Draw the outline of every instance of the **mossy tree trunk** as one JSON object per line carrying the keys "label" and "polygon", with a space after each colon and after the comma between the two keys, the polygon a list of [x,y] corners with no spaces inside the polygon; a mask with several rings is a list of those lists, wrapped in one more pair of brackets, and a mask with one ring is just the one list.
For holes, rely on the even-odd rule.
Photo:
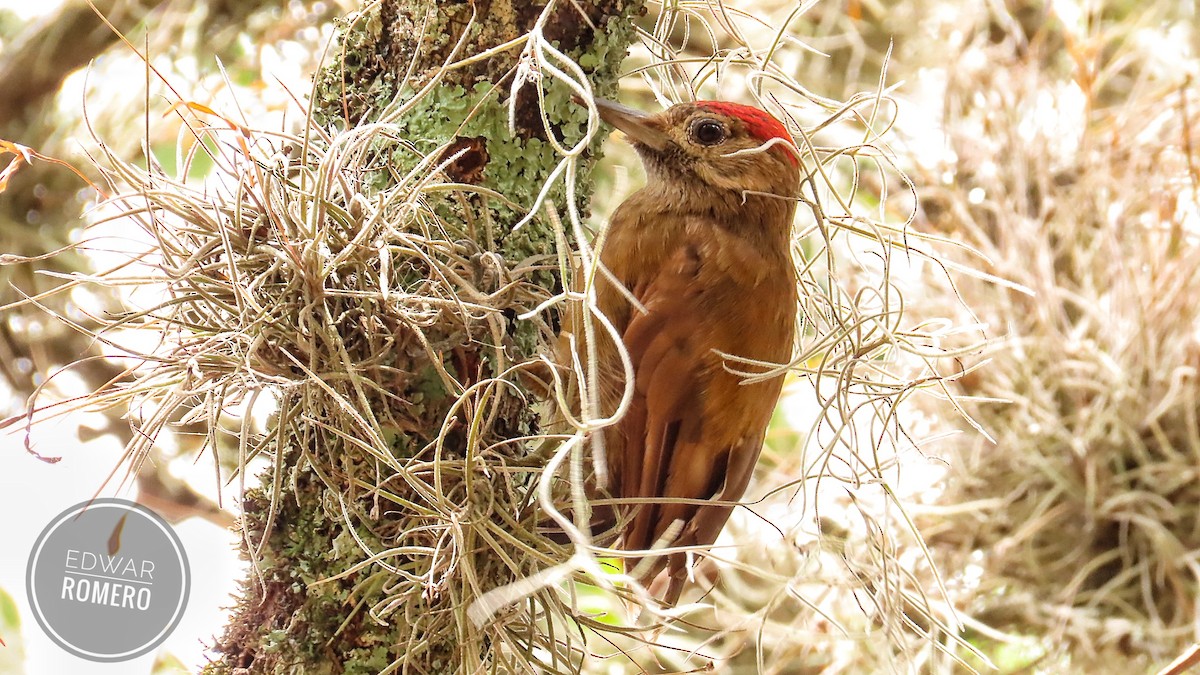
{"label": "mossy tree trunk", "polygon": [[[320,385],[330,398],[320,405],[282,392],[273,467],[263,477],[263,488],[248,492],[243,505],[246,555],[255,562],[208,672],[378,673],[507,672],[497,651],[521,643],[548,648],[535,634],[536,618],[508,627],[501,618],[480,627],[467,619],[467,609],[480,594],[543,568],[562,552],[525,531],[522,545],[544,554],[529,562],[512,554],[505,523],[536,518],[519,508],[541,467],[526,438],[538,432],[537,420],[510,369],[531,357],[554,328],[552,318],[518,319],[557,291],[555,221],[533,207],[562,158],[552,140],[572,144],[583,138],[587,111],[570,101],[571,89],[550,77],[521,86],[512,102],[512,84],[531,29],[580,66],[599,95],[611,95],[641,7],[640,0],[562,0],[551,6],[507,0],[387,0],[345,24],[333,63],[317,76],[312,119],[332,135],[373,122],[406,105],[401,114],[388,117],[393,133],[378,143],[370,178],[361,203],[366,205],[432,153],[448,161],[438,180],[449,187],[421,198],[437,223],[403,222],[394,227],[476,271],[450,279],[416,257],[390,270],[390,297],[334,301],[329,277],[323,279],[332,328],[370,386],[324,378]],[[384,461],[339,430],[338,401],[370,401],[361,417],[377,420],[391,446]],[[444,305],[427,301],[428,321],[378,325],[359,318],[387,316],[390,302],[402,302],[416,291],[449,299]],[[547,195],[550,205],[565,214],[566,185],[560,177]],[[463,61],[507,42],[511,46],[469,63]],[[309,361],[306,372],[321,379],[320,367]],[[422,480],[437,471],[435,492]],[[574,198],[584,200],[588,186],[580,183]],[[367,551],[389,552],[372,562]],[[531,210],[536,217],[513,229]]]}

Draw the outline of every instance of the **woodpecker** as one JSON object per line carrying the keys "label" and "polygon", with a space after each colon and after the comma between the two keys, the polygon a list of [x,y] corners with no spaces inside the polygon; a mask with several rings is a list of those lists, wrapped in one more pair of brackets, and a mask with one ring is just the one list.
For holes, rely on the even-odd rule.
{"label": "woodpecker", "polygon": [[[747,488],[783,383],[783,375],[751,383],[732,371],[765,373],[792,356],[797,301],[796,274],[790,251],[791,228],[800,186],[800,163],[792,138],[779,120],[759,108],[728,102],[702,101],[678,104],[652,115],[610,101],[595,100],[601,119],[625,133],[646,168],[647,183],[614,211],[598,253],[606,272],[596,283],[596,306],[615,326],[633,365],[633,396],[626,414],[604,431],[610,479],[607,490],[617,504],[615,521],[623,523],[618,543],[627,552],[626,569],[648,586],[666,569],[664,603],[676,604],[687,579],[686,554],[637,555],[655,546],[711,546]],[[597,346],[601,404],[609,414],[617,407],[625,387],[625,371],[615,341],[602,339]]]}

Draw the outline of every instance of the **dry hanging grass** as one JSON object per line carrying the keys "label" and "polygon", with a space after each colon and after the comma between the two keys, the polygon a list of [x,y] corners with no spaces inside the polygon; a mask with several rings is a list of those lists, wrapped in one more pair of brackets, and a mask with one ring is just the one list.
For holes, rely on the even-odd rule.
{"label": "dry hanging grass", "polygon": [[[554,544],[536,532],[548,513],[582,509],[592,438],[601,424],[592,401],[569,399],[568,391],[595,391],[578,366],[556,387],[557,409],[577,412],[561,434],[542,431],[520,374],[546,358],[561,313],[572,304],[588,318],[590,336],[604,324],[590,309],[589,289],[570,286],[576,264],[596,274],[589,227],[580,208],[583,164],[600,132],[594,113],[564,106],[572,94],[591,98],[588,78],[537,29],[496,48],[521,54],[505,119],[484,106],[451,107],[436,85],[441,73],[478,64],[495,54],[461,54],[449,47],[443,71],[422,74],[430,84],[347,129],[333,131],[309,113],[300,132],[282,132],[181,100],[174,103],[194,141],[182,156],[180,177],[198,153],[211,153],[214,175],[202,184],[122,160],[96,142],[109,193],[92,221],[135,223],[152,244],[112,268],[66,278],[58,293],[91,283],[162,294],[86,332],[126,353],[127,377],[81,401],[39,406],[35,419],[82,407],[127,407],[137,432],[126,453],[132,470],[172,424],[204,422],[213,448],[222,435],[238,439],[234,474],[216,468],[217,481],[244,480],[251,461],[266,460],[262,486],[245,483],[244,545],[255,574],[245,591],[254,600],[217,647],[235,644],[281,615],[297,617],[281,633],[371,642],[367,623],[397,627],[402,655],[356,654],[366,666],[387,672],[420,672],[437,664],[466,672],[579,672],[630,660],[651,671],[674,672],[751,659],[762,672],[795,656],[828,665],[850,646],[863,664],[922,663],[939,650],[957,659],[959,618],[891,484],[915,443],[900,410],[916,392],[952,400],[940,363],[978,346],[947,346],[957,327],[905,317],[903,287],[892,271],[920,259],[931,274],[947,276],[941,261],[951,241],[910,230],[914,196],[884,139],[896,110],[882,73],[878,87],[843,102],[816,95],[791,75],[808,48],[794,30],[814,4],[777,8],[774,16],[731,5],[685,2],[653,7],[653,27],[643,32],[628,83],[663,102],[696,96],[752,99],[788,121],[807,170],[794,247],[801,293],[799,344],[788,370],[816,411],[792,452],[774,446],[776,488],[763,497],[763,507],[789,510],[770,534],[734,528],[736,547],[705,553],[723,580],[705,603],[662,609],[634,582],[601,564],[605,551],[563,519],[572,544]],[[531,82],[539,93],[536,122],[565,130],[542,149],[555,159],[543,182],[517,195],[480,184],[471,173],[481,154],[470,136],[436,145],[411,133],[423,116],[445,115],[464,128],[476,122],[508,153],[520,87]],[[800,630],[827,636],[823,647],[806,651],[787,638]],[[850,497],[821,512],[816,488],[832,489]],[[481,161],[504,161],[517,177],[521,158],[492,148]],[[274,409],[266,434],[256,434],[249,411]],[[818,527],[829,537],[798,546],[797,532]],[[319,563],[299,555],[316,541],[325,547]],[[121,339],[130,334],[155,336],[147,349]],[[311,618],[323,611],[333,623],[316,631]],[[765,590],[761,599],[739,592],[747,584]],[[757,557],[766,540],[775,561]]]}
{"label": "dry hanging grass", "polygon": [[1200,546],[1200,424],[1197,420],[1200,304],[1200,242],[1197,238],[1196,89],[1177,66],[1197,59],[1168,21],[1179,8],[1163,2],[1127,15],[1111,2],[1095,14],[1025,25],[1012,18],[1002,39],[981,30],[965,43],[946,85],[951,181],[933,179],[922,195],[933,227],[966,240],[993,261],[996,273],[1030,290],[1027,294],[985,284],[964,283],[962,292],[997,341],[988,366],[961,380],[962,391],[980,400],[963,403],[996,442],[965,442],[946,453],[950,468],[940,505],[919,521],[945,567],[972,571],[961,595],[966,611],[1017,641],[1033,639],[1048,668],[1056,662],[1063,672],[1110,672],[1168,659],[1196,638],[1197,550]]}

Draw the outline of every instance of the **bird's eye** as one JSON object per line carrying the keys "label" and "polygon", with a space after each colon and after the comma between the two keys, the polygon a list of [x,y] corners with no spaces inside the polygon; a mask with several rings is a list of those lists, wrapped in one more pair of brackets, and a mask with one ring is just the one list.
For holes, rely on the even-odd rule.
{"label": "bird's eye", "polygon": [[724,124],[717,120],[711,119],[699,119],[692,124],[690,130],[691,139],[695,142],[701,145],[710,146],[719,144],[725,141],[728,135],[727,130]]}

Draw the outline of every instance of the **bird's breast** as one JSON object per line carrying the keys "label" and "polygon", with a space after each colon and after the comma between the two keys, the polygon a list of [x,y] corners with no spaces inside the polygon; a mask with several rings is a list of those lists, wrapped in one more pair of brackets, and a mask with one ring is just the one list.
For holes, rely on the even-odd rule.
{"label": "bird's breast", "polygon": [[[725,359],[722,354],[769,363],[784,363],[791,357],[796,301],[795,275],[789,252],[787,225],[780,223],[774,236],[765,236],[762,224],[722,223],[700,218],[665,218],[622,223],[616,217],[602,253],[602,260],[614,278],[598,285],[598,307],[623,332],[636,312],[663,312],[662,325],[671,324],[673,333],[689,341],[688,349],[702,364],[708,388],[723,389],[733,399],[741,398],[735,387],[754,398],[770,398],[769,407],[773,407],[778,385],[741,385],[742,377],[728,370],[761,372],[765,369]],[[636,308],[612,281],[618,282],[642,305]]]}

